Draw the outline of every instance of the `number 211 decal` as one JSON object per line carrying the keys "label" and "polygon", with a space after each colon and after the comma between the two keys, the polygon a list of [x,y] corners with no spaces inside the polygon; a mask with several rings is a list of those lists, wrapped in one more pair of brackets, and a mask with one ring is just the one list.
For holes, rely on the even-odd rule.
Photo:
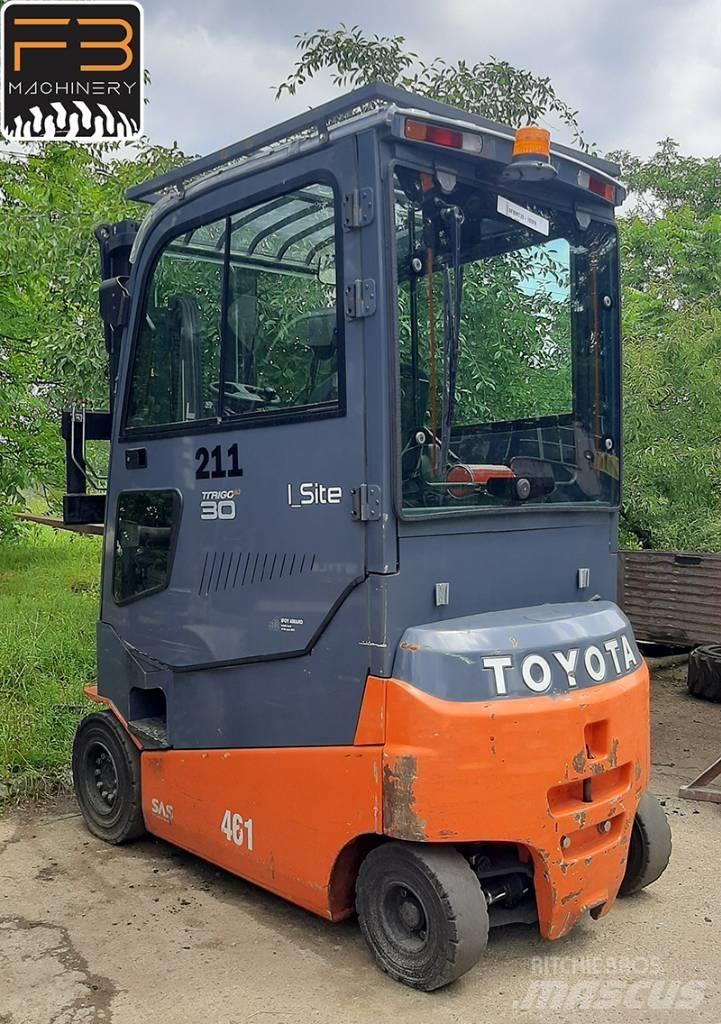
{"label": "number 211 decal", "polygon": [[[197,480],[217,479],[239,477],[243,475],[243,471],[239,464],[239,452],[237,443],[233,443],[226,450],[227,460],[224,456],[222,445],[217,445],[210,450],[206,447],[199,447],[194,455],[198,464],[195,475]],[[212,469],[208,468],[212,463]]]}

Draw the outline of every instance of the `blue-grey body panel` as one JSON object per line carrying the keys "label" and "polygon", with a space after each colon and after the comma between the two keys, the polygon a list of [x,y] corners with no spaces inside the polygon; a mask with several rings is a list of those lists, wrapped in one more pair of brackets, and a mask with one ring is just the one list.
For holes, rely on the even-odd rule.
{"label": "blue-grey body panel", "polygon": [[[612,601],[616,594],[616,517],[611,511],[562,511],[522,510],[518,513],[501,513],[400,523],[399,528],[399,550],[400,572],[376,581],[376,587],[383,595],[371,613],[373,643],[371,669],[377,675],[390,676],[399,640],[408,626],[486,612],[541,604],[589,600],[594,595]],[[435,583],[449,583],[449,604],[438,608],[435,603]],[[578,568],[589,568],[590,587],[580,591],[578,586]]]}
{"label": "blue-grey body panel", "polygon": [[[256,423],[248,430],[242,421],[204,430],[159,437],[125,437],[122,428],[123,400],[116,401],[106,529],[106,561],[102,597],[102,620],[144,654],[170,667],[184,669],[299,653],[310,648],[334,609],[366,573],[366,530],[352,518],[352,491],[366,479],[363,321],[345,323],[345,408],[340,415],[297,422]],[[189,224],[212,219],[252,204],[259,191],[283,194],[299,182],[321,179],[334,182],[339,196],[356,185],[356,146],[349,138],[318,158],[298,158],[292,168],[280,167],[198,196],[160,219],[148,235],[132,274],[130,288],[135,300],[125,339],[133,339],[143,315],[142,292],[160,248]],[[113,599],[112,561],[115,545],[117,495],[126,490],[176,488],[182,495],[182,511],[169,586],[161,592],[120,606]],[[217,481],[196,479],[198,447],[237,444],[242,477]],[[220,488],[237,489],[235,519],[201,519],[202,494]],[[359,235],[346,232],[339,255],[341,279],[361,277]],[[298,506],[298,489],[304,482],[341,489],[340,503]],[[121,397],[129,384],[132,344],[124,343],[118,391]],[[125,452],[140,445],[147,450],[147,464],[142,470],[126,467]]]}
{"label": "blue-grey body panel", "polygon": [[[181,669],[299,652],[308,648],[332,609],[365,574],[364,527],[352,519],[352,492],[363,472],[361,454],[349,455],[351,432],[362,432],[362,423],[351,413],[340,429],[336,420],[278,425],[225,435],[223,445],[238,441],[243,475],[237,484],[236,517],[231,520],[201,520],[202,494],[212,489],[209,482],[195,480],[195,454],[203,436],[147,440],[147,470],[131,471],[116,466],[111,494],[114,505],[118,491],[135,488],[178,488],[183,501],[169,587],[162,591],[118,607],[112,599],[112,572],[106,573],[103,618],[145,654],[169,666]],[[316,481],[342,488],[341,503],[292,507],[287,497],[290,484],[294,499],[300,482]],[[116,525],[112,515],[107,524],[106,542],[112,551]]]}
{"label": "blue-grey body panel", "polygon": [[[107,508],[98,666],[99,692],[114,702],[123,716],[131,720],[145,690],[161,689],[166,697],[168,742],[178,748],[262,747],[347,744],[353,741],[368,672],[390,677],[399,643],[410,626],[505,610],[511,622],[518,608],[546,603],[584,602],[595,595],[612,600],[616,587],[616,514],[613,509],[523,508],[406,521],[399,519],[396,299],[389,158],[395,151],[377,127],[235,179],[223,178],[189,189],[186,199],[158,214],[141,247],[130,281],[131,312],[120,361]],[[340,194],[371,187],[375,197],[375,217],[367,227],[343,231],[339,261],[342,283],[374,279],[378,304],[372,316],[345,319],[346,411],[332,418],[244,427],[233,422],[165,437],[123,437],[121,419],[134,337],[141,318],[143,288],[157,253],[168,238],[190,224],[223,216],[321,175],[334,181]],[[121,606],[113,600],[116,500],[124,489],[175,488],[181,493],[182,509],[169,585],[165,590]],[[202,492],[215,484],[195,480],[197,446],[237,443],[243,475],[237,482],[237,518],[204,522],[198,513]],[[342,488],[340,503],[291,508],[287,492],[308,480]],[[352,490],[364,483],[381,488],[380,517],[362,523],[352,517]],[[124,463],[127,448],[145,447],[148,467],[130,470]],[[436,582],[449,582],[449,605],[437,607],[434,600]],[[578,591],[577,569],[590,568],[590,588]],[[457,158],[432,151],[425,161],[444,164]],[[611,216],[599,200],[599,216]]]}
{"label": "blue-grey body panel", "polygon": [[204,749],[352,744],[368,671],[368,645],[363,643],[367,604],[366,583],[355,589],[342,604],[309,655],[198,671],[178,672],[153,666],[126,645],[108,625],[99,625],[99,676],[102,680],[101,693],[113,702],[122,716],[131,719],[137,688],[160,687],[167,698],[167,737],[171,747]]}
{"label": "blue-grey body panel", "polygon": [[[395,657],[393,676],[433,696],[453,701],[479,701],[545,694],[567,693],[573,689],[599,685],[627,674],[640,666],[641,659],[627,619],[614,603],[606,601],[554,604],[474,615],[409,628],[405,632]],[[528,681],[524,681],[524,665]]]}

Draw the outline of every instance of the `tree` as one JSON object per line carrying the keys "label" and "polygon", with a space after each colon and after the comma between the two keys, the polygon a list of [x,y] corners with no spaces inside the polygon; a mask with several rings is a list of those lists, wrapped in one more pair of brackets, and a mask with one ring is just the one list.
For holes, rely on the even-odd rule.
{"label": "tree", "polygon": [[612,156],[620,162],[634,202],[632,212],[620,220],[622,251],[625,359],[625,498],[622,519],[622,539],[631,546],[721,550],[721,277],[721,158],[700,159],[681,155],[677,143],[666,138],[652,158],[642,161],[623,151]]}
{"label": "tree", "polygon": [[545,116],[554,116],[569,130],[577,143],[583,145],[576,111],[558,97],[548,77],[535,75],[492,57],[471,65],[462,60],[449,64],[438,56],[427,64],[406,47],[406,37],[366,36],[358,26],[348,27],[342,25],[336,30],[321,29],[295,37],[300,55],[287,79],[276,88],[276,99],[286,93],[292,95],[301,87],[325,70],[330,71],[333,84],[341,88],[352,88],[378,81],[449,103],[495,120],[514,125],[534,122]]}
{"label": "tree", "polygon": [[0,531],[9,527],[26,488],[61,487],[63,455],[59,432],[59,411],[70,399],[83,398],[102,407],[107,403],[107,369],[102,327],[97,311],[98,249],[92,231],[98,223],[139,216],[141,211],[123,198],[126,187],[177,164],[183,156],[177,148],[163,149],[142,141],[129,156],[114,144],[83,146],[56,142],[26,145],[17,144],[0,158],[0,388]]}

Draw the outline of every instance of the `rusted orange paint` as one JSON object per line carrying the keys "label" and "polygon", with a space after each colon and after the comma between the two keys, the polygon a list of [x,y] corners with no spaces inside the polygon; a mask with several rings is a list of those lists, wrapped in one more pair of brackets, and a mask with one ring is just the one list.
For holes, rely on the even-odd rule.
{"label": "rusted orange paint", "polygon": [[[535,884],[541,934],[554,939],[566,934],[580,914],[592,908],[596,917],[609,911],[623,877],[628,838],[641,792],[646,788],[649,772],[648,673],[644,664],[633,674],[614,682],[562,695],[474,703],[445,701],[423,694],[405,682],[387,681],[384,778],[393,777],[400,760],[413,756],[414,774],[411,789],[413,823],[423,822],[423,838],[429,842],[507,841],[527,847],[535,864]],[[418,839],[417,834],[403,835],[403,815],[395,808],[388,832],[399,838]],[[592,802],[581,800],[583,780],[591,779]],[[596,746],[605,737],[605,749],[588,750],[584,737],[592,737]],[[607,821],[612,823],[607,834],[597,827]],[[571,839],[568,849],[560,847],[563,835]]]}
{"label": "rusted orange paint", "polygon": [[[338,747],[144,752],[141,757],[141,787],[143,814],[148,831],[217,865],[254,882],[328,919],[343,916],[348,908],[332,906],[329,888],[334,863],[345,845],[360,835],[381,832],[381,747]],[[241,830],[242,846],[227,838],[221,828],[226,811],[252,821],[253,850],[249,849],[247,829]],[[153,800],[173,809],[168,817],[153,812]]]}

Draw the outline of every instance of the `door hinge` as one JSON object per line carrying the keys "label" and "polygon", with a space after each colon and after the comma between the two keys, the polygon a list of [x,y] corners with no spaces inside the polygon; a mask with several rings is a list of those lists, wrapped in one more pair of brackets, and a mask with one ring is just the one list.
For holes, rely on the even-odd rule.
{"label": "door hinge", "polygon": [[358,487],[351,490],[352,504],[352,517],[360,522],[371,521],[378,521],[381,517],[381,486],[362,484]]}
{"label": "door hinge", "polygon": [[363,227],[371,224],[374,218],[374,193],[372,188],[366,188],[352,190],[344,195],[343,202],[343,224],[346,229]]}
{"label": "door hinge", "polygon": [[345,286],[345,315],[351,319],[367,317],[373,315],[376,310],[376,287],[375,280],[371,278],[358,279]]}

